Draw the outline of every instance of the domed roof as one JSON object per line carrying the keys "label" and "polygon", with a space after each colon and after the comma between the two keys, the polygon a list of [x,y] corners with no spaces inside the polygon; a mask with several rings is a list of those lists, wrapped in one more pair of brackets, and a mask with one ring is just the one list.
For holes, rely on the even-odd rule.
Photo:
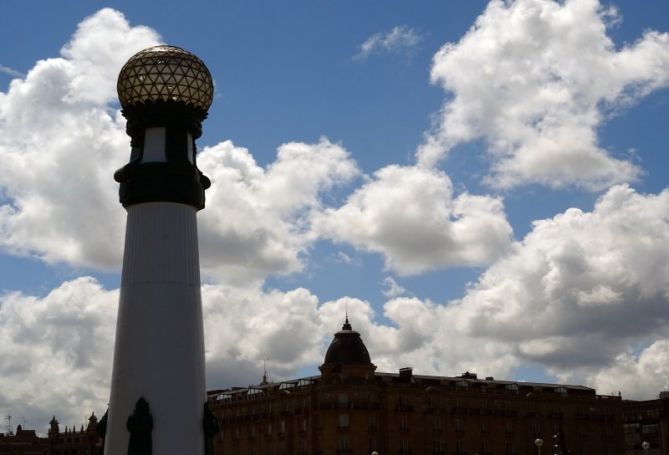
{"label": "domed roof", "polygon": [[213,97],[213,83],[210,73],[203,61],[193,54],[181,48],[167,45],[159,45],[142,50],[131,57],[125,64],[120,72],[117,83],[117,91],[122,108],[144,103],[160,101],[167,102],[175,102],[193,106],[206,112],[212,103]]}
{"label": "domed roof", "polygon": [[358,332],[353,330],[347,317],[341,331],[337,332],[326,353],[323,365],[334,364],[358,364],[371,365],[370,355]]}

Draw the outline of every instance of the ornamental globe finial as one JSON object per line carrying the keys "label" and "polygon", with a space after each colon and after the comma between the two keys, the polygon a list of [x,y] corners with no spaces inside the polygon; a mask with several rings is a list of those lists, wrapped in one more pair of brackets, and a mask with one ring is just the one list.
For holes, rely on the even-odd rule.
{"label": "ornamental globe finial", "polygon": [[206,113],[212,103],[213,95],[213,83],[210,72],[202,60],[193,54],[181,48],[167,45],[158,45],[138,52],[127,61],[120,72],[117,83],[117,91],[121,105],[124,109],[131,106],[142,105],[159,102],[173,102],[191,106]]}

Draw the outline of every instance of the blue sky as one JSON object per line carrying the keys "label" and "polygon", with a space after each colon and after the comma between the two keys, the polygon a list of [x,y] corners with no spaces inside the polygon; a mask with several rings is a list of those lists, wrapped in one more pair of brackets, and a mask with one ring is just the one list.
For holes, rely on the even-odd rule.
{"label": "blue sky", "polygon": [[[509,379],[575,382],[632,397],[651,397],[669,386],[669,248],[668,132],[665,125],[669,112],[669,5],[661,0],[598,2],[591,0],[448,1],[320,2],[163,2],[160,7],[144,2],[7,2],[0,23],[0,115],[1,194],[0,299],[1,352],[0,413],[28,416],[38,427],[55,411],[79,424],[90,410],[102,411],[107,398],[124,222],[111,173],[126,161],[129,150],[113,87],[121,64],[138,49],[160,42],[186,47],[205,60],[216,82],[216,96],[199,143],[201,167],[215,182],[200,220],[209,387],[244,385],[259,380],[264,358],[276,380],[314,372],[347,304],[355,328],[361,331],[380,372],[410,365],[419,373],[454,375],[467,370]],[[49,383],[50,392],[33,393]]]}

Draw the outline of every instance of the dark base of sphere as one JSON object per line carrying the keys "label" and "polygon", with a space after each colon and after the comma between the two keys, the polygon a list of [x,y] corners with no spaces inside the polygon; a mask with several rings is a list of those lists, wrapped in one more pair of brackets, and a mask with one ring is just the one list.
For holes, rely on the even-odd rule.
{"label": "dark base of sphere", "polygon": [[145,129],[152,126],[173,127],[186,128],[191,134],[194,140],[198,138],[202,135],[202,122],[207,116],[206,112],[193,106],[184,104],[180,102],[157,100],[155,101],[129,106],[123,108],[122,113],[127,120],[126,132],[131,138],[135,139],[142,135]]}
{"label": "dark base of sphere", "polygon": [[114,175],[115,180],[120,183],[119,196],[121,204],[125,207],[146,202],[172,202],[190,205],[199,210],[203,209],[205,205],[205,196],[204,192],[211,184],[210,180],[194,166],[190,164],[156,163],[131,163],[117,171]]}

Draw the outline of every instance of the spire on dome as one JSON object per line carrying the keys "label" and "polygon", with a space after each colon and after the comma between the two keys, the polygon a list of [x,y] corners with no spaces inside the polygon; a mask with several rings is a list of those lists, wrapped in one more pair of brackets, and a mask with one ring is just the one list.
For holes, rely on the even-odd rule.
{"label": "spire on dome", "polygon": [[342,331],[352,331],[352,327],[348,319],[348,303],[346,300],[345,305],[345,322],[343,326],[342,327]]}

